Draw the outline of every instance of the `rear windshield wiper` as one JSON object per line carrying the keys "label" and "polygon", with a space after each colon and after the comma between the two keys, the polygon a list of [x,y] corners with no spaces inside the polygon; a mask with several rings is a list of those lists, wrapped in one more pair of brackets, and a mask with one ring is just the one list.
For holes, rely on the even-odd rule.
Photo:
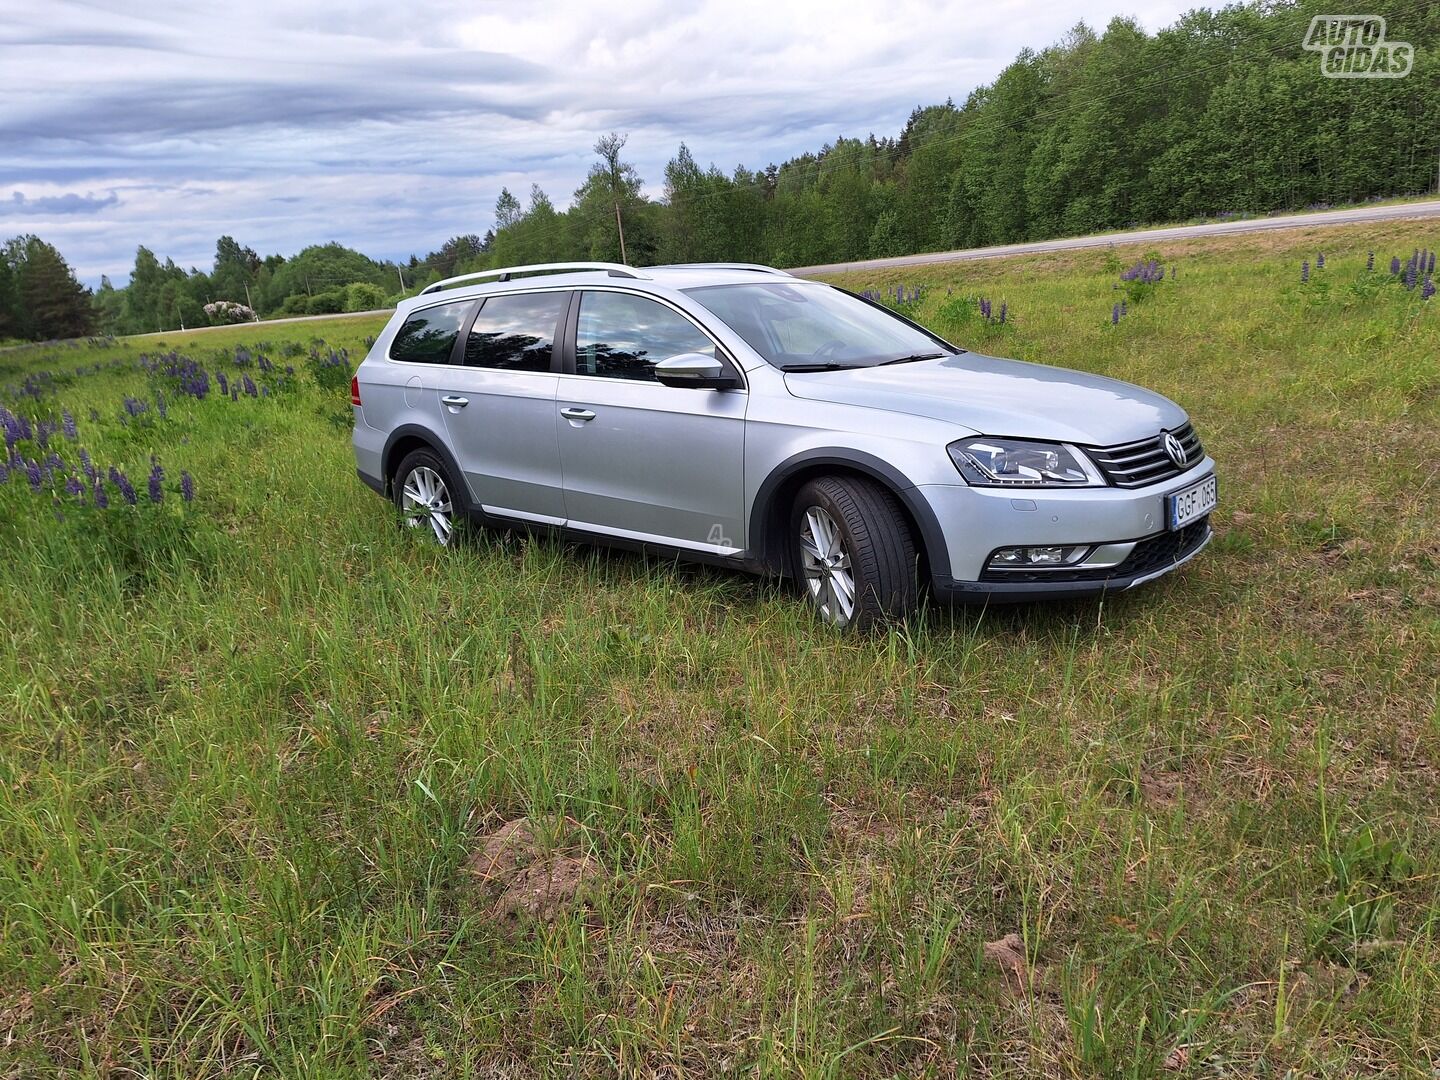
{"label": "rear windshield wiper", "polygon": [[948,354],[938,353],[929,353],[908,355],[881,362],[878,366],[886,366],[927,360],[941,358]]}

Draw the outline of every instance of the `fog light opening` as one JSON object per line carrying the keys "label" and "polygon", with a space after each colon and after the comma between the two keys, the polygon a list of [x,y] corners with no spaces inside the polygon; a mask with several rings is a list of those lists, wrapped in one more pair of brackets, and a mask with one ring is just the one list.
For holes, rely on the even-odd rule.
{"label": "fog light opening", "polygon": [[999,549],[990,558],[988,568],[998,570],[1025,570],[1068,567],[1081,563],[1091,550],[1090,546],[1075,545],[1067,546],[1051,546],[1010,547]]}

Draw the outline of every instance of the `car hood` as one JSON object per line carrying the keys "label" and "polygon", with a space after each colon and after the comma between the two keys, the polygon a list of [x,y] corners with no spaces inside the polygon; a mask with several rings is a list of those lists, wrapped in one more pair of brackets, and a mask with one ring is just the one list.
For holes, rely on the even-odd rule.
{"label": "car hood", "polygon": [[970,428],[974,433],[1108,446],[1146,438],[1184,423],[1186,412],[1165,397],[1121,381],[1070,370],[966,352],[941,359],[888,366],[808,373],[786,373],[787,390],[796,397],[925,417]]}

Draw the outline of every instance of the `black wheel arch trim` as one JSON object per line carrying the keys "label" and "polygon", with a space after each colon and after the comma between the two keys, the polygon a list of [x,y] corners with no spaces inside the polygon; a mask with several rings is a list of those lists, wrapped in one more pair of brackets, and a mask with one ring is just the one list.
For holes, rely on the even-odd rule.
{"label": "black wheel arch trim", "polygon": [[394,457],[396,445],[406,439],[415,439],[423,443],[427,449],[442,460],[457,484],[464,510],[469,514],[478,516],[481,512],[479,506],[473,501],[464,472],[441,438],[428,428],[414,424],[405,424],[394,429],[387,438],[381,457],[384,489],[381,493],[387,495],[394,479],[392,472],[399,464],[399,459]]}
{"label": "black wheel arch trim", "polygon": [[945,536],[933,509],[910,480],[892,464],[866,452],[845,448],[816,448],[795,454],[773,468],[759,487],[751,508],[749,522],[750,554],[756,562],[776,572],[784,572],[787,563],[783,533],[774,527],[776,496],[797,473],[825,466],[831,466],[865,475],[881,484],[898,500],[918,529],[932,579],[949,578],[950,566]]}

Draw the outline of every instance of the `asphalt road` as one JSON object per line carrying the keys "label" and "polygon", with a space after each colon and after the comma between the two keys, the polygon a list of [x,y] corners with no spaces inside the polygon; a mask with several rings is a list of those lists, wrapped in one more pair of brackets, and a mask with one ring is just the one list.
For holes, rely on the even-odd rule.
{"label": "asphalt road", "polygon": [[1440,200],[1373,206],[1195,225],[1141,229],[1113,233],[945,252],[921,254],[790,269],[791,274],[807,277],[846,272],[923,266],[941,263],[967,261],[1025,254],[1103,247],[1112,245],[1258,232],[1309,226],[1327,226],[1440,216]]}

